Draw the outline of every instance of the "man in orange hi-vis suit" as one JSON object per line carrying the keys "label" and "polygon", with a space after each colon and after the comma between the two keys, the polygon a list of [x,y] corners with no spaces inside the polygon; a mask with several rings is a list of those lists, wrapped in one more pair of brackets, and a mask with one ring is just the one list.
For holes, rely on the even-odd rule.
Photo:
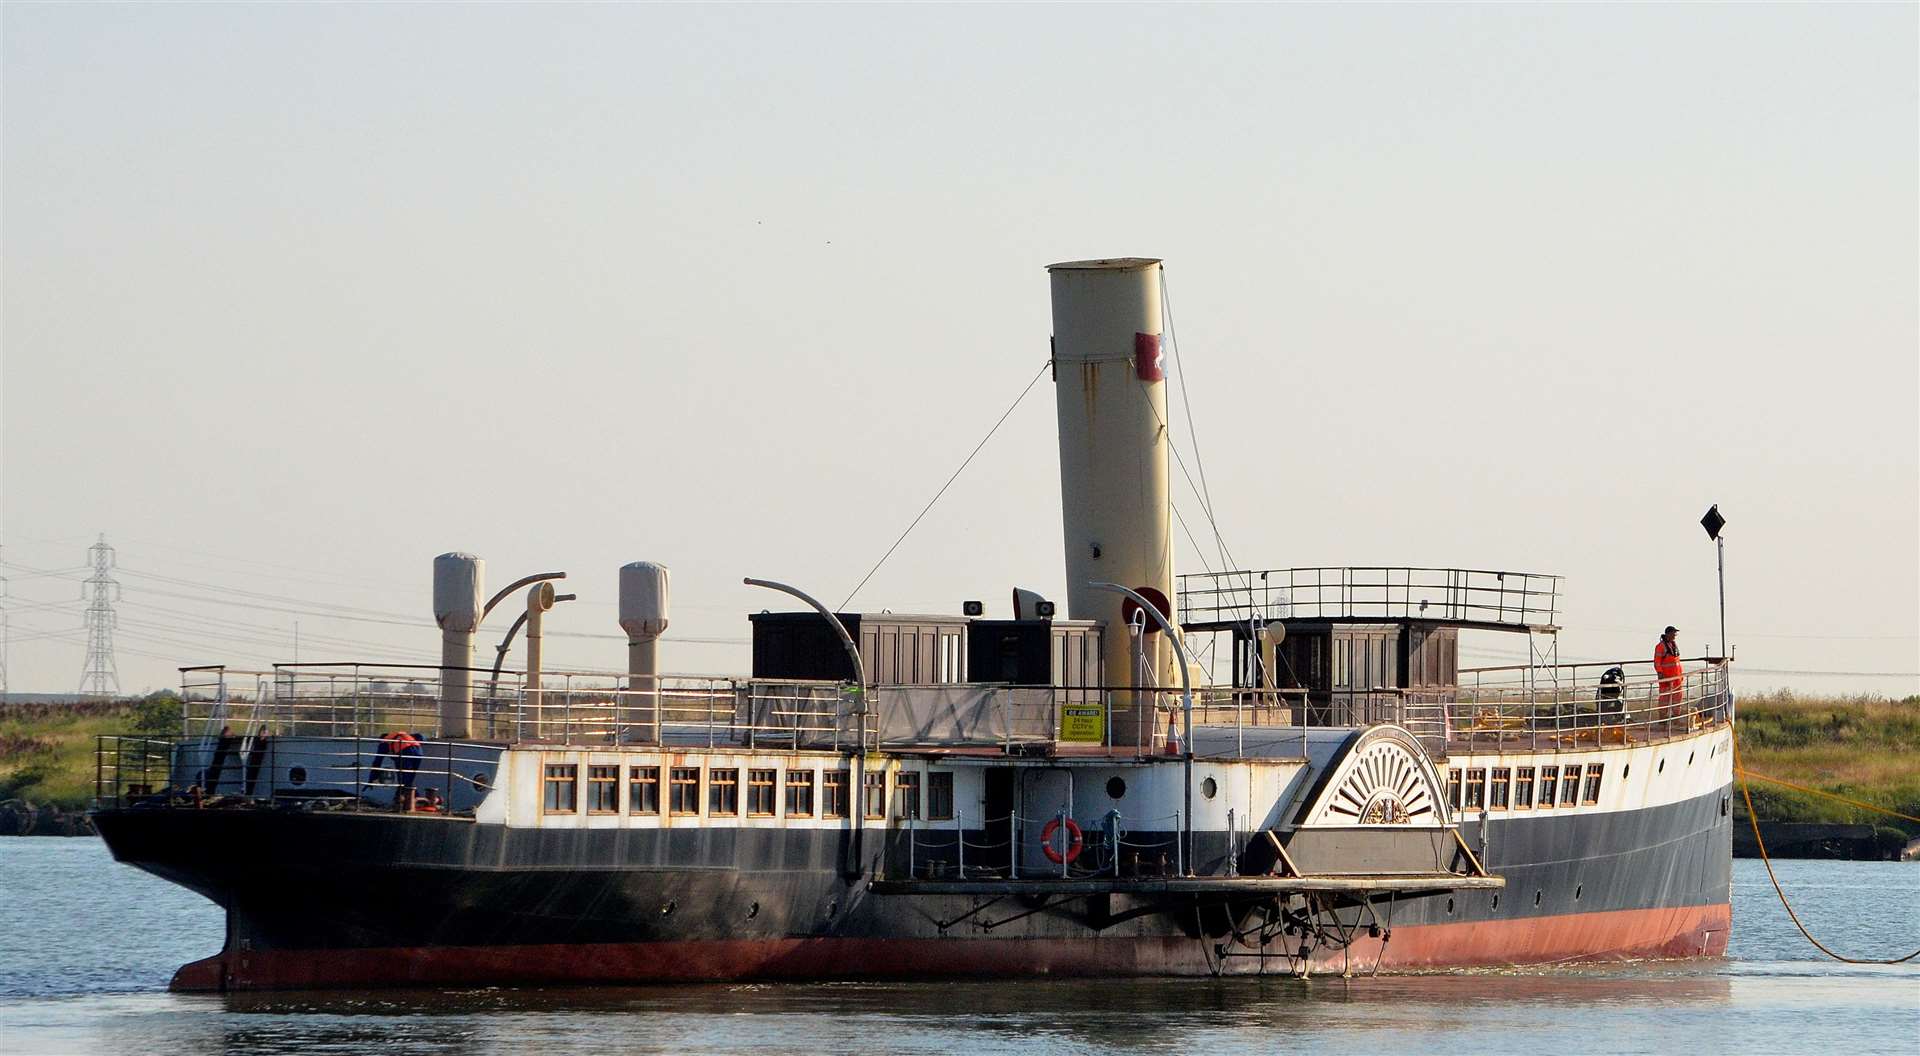
{"label": "man in orange hi-vis suit", "polygon": [[1654,648],[1654,665],[1659,684],[1660,719],[1671,718],[1683,700],[1683,671],[1677,643],[1677,628],[1668,625]]}

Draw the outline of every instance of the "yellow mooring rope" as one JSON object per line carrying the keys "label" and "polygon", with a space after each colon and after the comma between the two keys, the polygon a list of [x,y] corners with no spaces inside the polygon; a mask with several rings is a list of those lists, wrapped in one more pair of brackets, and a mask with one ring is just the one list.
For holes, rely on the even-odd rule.
{"label": "yellow mooring rope", "polygon": [[[1920,958],[1920,948],[1902,957],[1884,960],[1848,957],[1834,951],[1822,943],[1807,930],[1788,900],[1775,874],[1761,835],[1747,783],[1748,772],[1739,763],[1737,740],[1736,734],[1733,738],[1734,769],[1740,780],[1740,785],[1757,846],[1771,883],[1782,905],[1795,925],[1806,939],[1823,953],[1837,961],[1850,964],[1893,965]],[[1755,774],[1751,774],[1756,778],[1824,796],[1880,813],[1911,820],[1920,820],[1894,811]]]}

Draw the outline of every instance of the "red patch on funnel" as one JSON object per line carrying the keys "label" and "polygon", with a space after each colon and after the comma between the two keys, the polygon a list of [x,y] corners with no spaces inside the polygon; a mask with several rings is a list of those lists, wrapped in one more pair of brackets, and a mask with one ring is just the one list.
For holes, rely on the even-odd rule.
{"label": "red patch on funnel", "polygon": [[[1165,594],[1150,585],[1135,588],[1136,592],[1147,599],[1161,615],[1171,621],[1171,606]],[[1122,617],[1124,622],[1131,623],[1135,615],[1141,611],[1141,606],[1131,597],[1124,597],[1122,603]],[[1146,633],[1159,633],[1160,625],[1149,618],[1144,627]]]}
{"label": "red patch on funnel", "polygon": [[1136,333],[1134,341],[1134,358],[1137,376],[1140,380],[1151,382],[1164,380],[1163,364],[1164,355],[1159,334]]}

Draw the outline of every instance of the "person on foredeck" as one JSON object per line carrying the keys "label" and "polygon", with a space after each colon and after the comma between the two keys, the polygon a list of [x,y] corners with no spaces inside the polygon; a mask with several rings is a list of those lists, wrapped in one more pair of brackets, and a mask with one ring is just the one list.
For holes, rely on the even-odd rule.
{"label": "person on foredeck", "polygon": [[1664,628],[1662,636],[1655,646],[1653,660],[1659,687],[1660,718],[1669,718],[1683,701],[1683,683],[1684,677],[1677,640],[1678,629],[1670,625]]}
{"label": "person on foredeck", "polygon": [[380,737],[369,783],[378,783],[382,760],[390,760],[397,786],[393,801],[395,808],[404,811],[411,809],[415,781],[423,755],[421,739],[415,734],[404,730],[394,730]]}

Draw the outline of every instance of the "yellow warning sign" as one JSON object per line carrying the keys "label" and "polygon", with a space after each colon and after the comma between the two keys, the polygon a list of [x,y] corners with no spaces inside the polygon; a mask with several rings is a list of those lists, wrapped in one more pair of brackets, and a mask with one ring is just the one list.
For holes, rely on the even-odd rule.
{"label": "yellow warning sign", "polygon": [[1105,707],[1101,703],[1063,705],[1061,712],[1059,739],[1064,742],[1100,743],[1104,741],[1105,727]]}

